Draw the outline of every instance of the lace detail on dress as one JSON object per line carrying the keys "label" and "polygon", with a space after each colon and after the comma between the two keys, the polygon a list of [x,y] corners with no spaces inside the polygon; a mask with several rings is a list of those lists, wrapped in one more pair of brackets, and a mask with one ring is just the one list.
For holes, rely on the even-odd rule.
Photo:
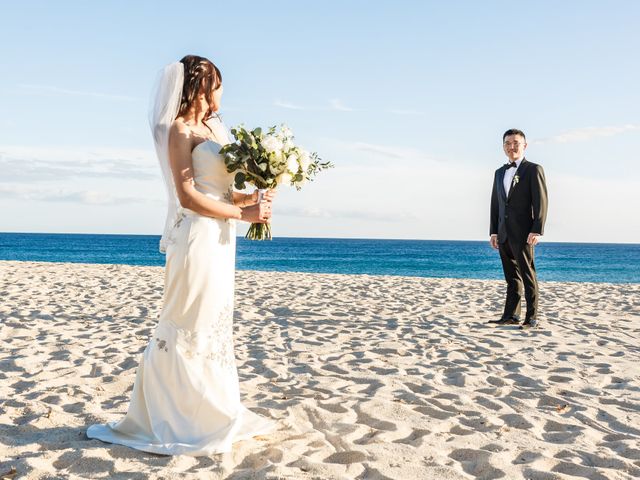
{"label": "lace detail on dress", "polygon": [[168,322],[164,322],[158,325],[154,336],[155,346],[159,351],[168,353],[172,352],[184,355],[187,359],[201,358],[215,363],[224,368],[231,369],[236,367],[233,345],[233,305],[227,305],[212,318],[208,328],[195,331],[187,329],[178,328]]}
{"label": "lace detail on dress", "polygon": [[[223,223],[220,230],[219,242],[224,245],[230,243],[232,233],[231,230],[231,226],[235,224],[235,220],[228,218],[220,219]],[[230,204],[234,206],[233,195],[233,184],[229,184],[227,191],[222,194],[222,198]]]}
{"label": "lace detail on dress", "polygon": [[230,184],[227,191],[223,194],[223,198],[233,205],[234,204],[233,197],[233,186],[234,185]]}
{"label": "lace detail on dress", "polygon": [[166,245],[172,245],[176,243],[176,233],[183,220],[186,218],[186,214],[179,208],[176,215],[176,219],[173,226],[170,231],[166,240]]}
{"label": "lace detail on dress", "polygon": [[166,340],[163,340],[159,338],[156,338],[156,344],[159,349],[164,351],[167,352],[168,352],[168,348],[166,346]]}

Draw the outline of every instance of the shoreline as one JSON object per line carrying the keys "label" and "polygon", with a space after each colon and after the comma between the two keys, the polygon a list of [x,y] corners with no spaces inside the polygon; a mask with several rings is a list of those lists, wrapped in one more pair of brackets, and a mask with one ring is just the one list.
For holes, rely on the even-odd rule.
{"label": "shoreline", "polygon": [[[309,237],[287,236],[280,235],[273,238],[308,240],[345,240],[368,241],[386,241],[429,242],[447,242],[470,243],[488,243],[488,239],[431,239],[409,238],[390,238],[344,237]],[[160,239],[160,235],[156,234],[124,233],[100,233],[66,232],[0,232],[0,235],[4,234],[13,235],[64,235],[87,236],[124,236],[151,237]],[[600,246],[604,245],[629,246],[640,246],[640,242],[591,242],[569,241],[545,241],[540,242],[538,246],[547,244],[556,245],[595,245]],[[244,235],[237,235],[236,239],[245,239]]]}
{"label": "shoreline", "polygon": [[[432,280],[469,281],[477,281],[505,283],[504,278],[497,278],[493,279],[489,278],[453,277],[438,277],[382,274],[356,273],[312,272],[289,270],[275,270],[241,269],[236,268],[236,273],[240,272],[271,273],[330,276],[351,277],[356,277],[360,276],[367,277],[398,278]],[[73,265],[90,266],[102,266],[123,267],[164,269],[164,266],[152,265],[139,265],[123,263],[97,263],[75,262],[66,262],[34,260],[0,260],[0,267],[3,263],[34,264]],[[598,282],[551,280],[539,280],[538,284],[574,284],[578,285],[611,286],[631,286],[636,285],[640,286],[640,281],[636,282]]]}

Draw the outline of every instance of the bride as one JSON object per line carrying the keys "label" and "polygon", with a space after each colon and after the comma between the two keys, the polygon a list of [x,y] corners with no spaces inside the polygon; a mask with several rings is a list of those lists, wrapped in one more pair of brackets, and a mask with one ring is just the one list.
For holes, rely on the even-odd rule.
{"label": "bride", "polygon": [[264,222],[270,220],[273,192],[268,191],[262,201],[258,202],[258,192],[245,194],[233,191],[233,174],[228,173],[219,149],[230,141],[225,127],[217,114],[223,90],[220,70],[204,57],[190,55],[162,69],[149,118],[169,197],[167,220],[159,249],[166,253],[165,286],[162,311],[157,326],[140,360],[127,415],[119,421],[89,426],[87,437],[159,454],[202,456],[230,451],[233,442],[273,431],[275,423],[248,410],[241,404],[237,371],[233,348],[233,320],[235,260],[235,221]]}

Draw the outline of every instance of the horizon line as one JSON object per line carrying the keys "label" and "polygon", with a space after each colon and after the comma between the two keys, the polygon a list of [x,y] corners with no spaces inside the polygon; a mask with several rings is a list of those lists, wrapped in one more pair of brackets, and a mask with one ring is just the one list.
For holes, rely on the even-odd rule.
{"label": "horizon line", "polygon": [[[414,241],[437,242],[488,242],[490,238],[482,239],[435,239],[413,238],[380,238],[358,237],[305,237],[281,235],[273,238],[299,239],[310,240],[368,240],[391,241]],[[85,235],[122,236],[161,237],[160,234],[119,233],[97,233],[75,232],[10,232],[0,231],[0,235],[5,234],[38,235]],[[573,244],[596,245],[627,245],[640,246],[640,242],[583,242],[577,241],[543,241],[537,245],[552,244]],[[245,239],[244,235],[236,235],[236,239]]]}

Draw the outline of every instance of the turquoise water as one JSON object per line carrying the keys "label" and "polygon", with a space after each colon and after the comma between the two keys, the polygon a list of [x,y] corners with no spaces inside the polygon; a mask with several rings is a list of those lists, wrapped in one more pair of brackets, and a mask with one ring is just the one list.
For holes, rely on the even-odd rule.
{"label": "turquoise water", "polygon": [[[356,274],[400,275],[407,276],[494,279],[503,279],[498,255],[486,242],[468,241],[390,240],[287,238],[276,238],[270,242],[252,242],[238,237],[237,267],[241,269]],[[18,260],[60,262],[100,263],[160,266],[164,265],[164,256],[158,252],[158,236],[130,235],[39,234],[24,233],[0,233],[0,260]],[[556,281],[640,283],[640,244],[541,243],[536,249],[536,265],[541,281]]]}

